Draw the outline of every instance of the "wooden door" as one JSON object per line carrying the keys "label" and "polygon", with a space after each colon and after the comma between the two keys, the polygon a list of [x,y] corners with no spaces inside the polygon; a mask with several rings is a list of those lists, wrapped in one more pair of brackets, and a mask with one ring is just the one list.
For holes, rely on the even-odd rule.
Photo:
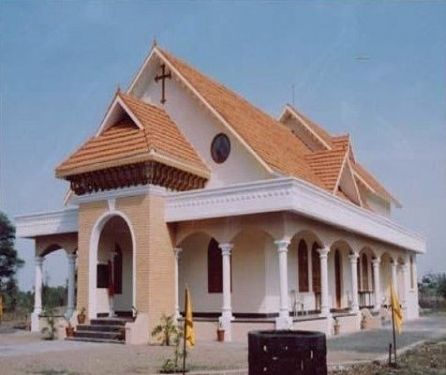
{"label": "wooden door", "polygon": [[342,271],[341,267],[342,267],[341,261],[341,257],[340,253],[338,249],[336,249],[335,254],[335,279],[336,299],[336,306],[337,308],[341,308],[341,283]]}

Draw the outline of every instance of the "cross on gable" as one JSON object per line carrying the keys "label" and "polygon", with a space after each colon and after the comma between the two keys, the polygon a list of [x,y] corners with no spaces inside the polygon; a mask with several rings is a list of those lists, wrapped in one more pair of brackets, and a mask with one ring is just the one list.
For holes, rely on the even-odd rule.
{"label": "cross on gable", "polygon": [[160,79],[162,82],[162,90],[161,99],[160,101],[163,105],[166,101],[165,96],[165,80],[167,79],[171,79],[172,77],[171,72],[166,72],[166,66],[163,62],[163,64],[161,64],[161,74],[155,76],[155,82],[158,82]]}

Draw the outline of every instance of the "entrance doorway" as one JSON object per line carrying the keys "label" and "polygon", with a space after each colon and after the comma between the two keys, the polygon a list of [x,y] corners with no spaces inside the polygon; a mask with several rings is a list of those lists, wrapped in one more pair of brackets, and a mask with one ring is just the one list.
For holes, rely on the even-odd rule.
{"label": "entrance doorway", "polygon": [[103,227],[99,237],[97,257],[96,276],[96,313],[98,317],[115,316],[132,316],[133,294],[133,247],[132,238],[129,226],[123,218],[117,215],[109,218]]}

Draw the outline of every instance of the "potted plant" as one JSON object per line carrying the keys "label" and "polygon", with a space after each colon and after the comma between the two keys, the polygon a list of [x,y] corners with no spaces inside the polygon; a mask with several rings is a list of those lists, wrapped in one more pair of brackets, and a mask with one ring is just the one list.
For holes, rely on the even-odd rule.
{"label": "potted plant", "polygon": [[66,337],[73,337],[74,335],[74,330],[75,332],[73,325],[72,327],[71,323],[69,319],[66,319],[67,323],[67,326],[65,328],[66,333]]}
{"label": "potted plant", "polygon": [[363,330],[367,329],[367,319],[365,315],[362,315],[361,322],[360,321],[360,326],[361,330]]}
{"label": "potted plant", "polygon": [[80,312],[77,316],[78,324],[84,324],[86,320],[86,309],[83,307]]}
{"label": "potted plant", "polygon": [[334,335],[339,335],[340,331],[340,323],[338,319],[336,318],[334,318]]}
{"label": "potted plant", "polygon": [[219,321],[217,327],[217,341],[220,342],[224,342],[225,332],[221,321]]}

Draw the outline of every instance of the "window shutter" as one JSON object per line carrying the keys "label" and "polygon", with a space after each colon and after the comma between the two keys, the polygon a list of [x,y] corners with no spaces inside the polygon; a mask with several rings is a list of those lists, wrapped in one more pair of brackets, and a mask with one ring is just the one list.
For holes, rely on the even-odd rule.
{"label": "window shutter", "polygon": [[300,240],[298,248],[298,262],[299,276],[298,274],[299,282],[299,292],[309,292],[308,271],[308,252],[306,243],[304,240]]}
{"label": "window shutter", "polygon": [[217,241],[215,239],[211,239],[208,246],[208,293],[222,293],[223,285],[223,278],[222,259],[221,250],[219,249]]}
{"label": "window shutter", "polygon": [[363,285],[362,286],[364,291],[369,291],[368,274],[368,261],[367,256],[368,255],[364,254],[362,256],[362,276],[363,278],[362,283]]}
{"label": "window shutter", "polygon": [[319,247],[317,243],[313,243],[312,250],[312,275],[313,291],[316,293],[320,293],[321,291],[320,268],[320,259],[318,251],[317,251]]}

